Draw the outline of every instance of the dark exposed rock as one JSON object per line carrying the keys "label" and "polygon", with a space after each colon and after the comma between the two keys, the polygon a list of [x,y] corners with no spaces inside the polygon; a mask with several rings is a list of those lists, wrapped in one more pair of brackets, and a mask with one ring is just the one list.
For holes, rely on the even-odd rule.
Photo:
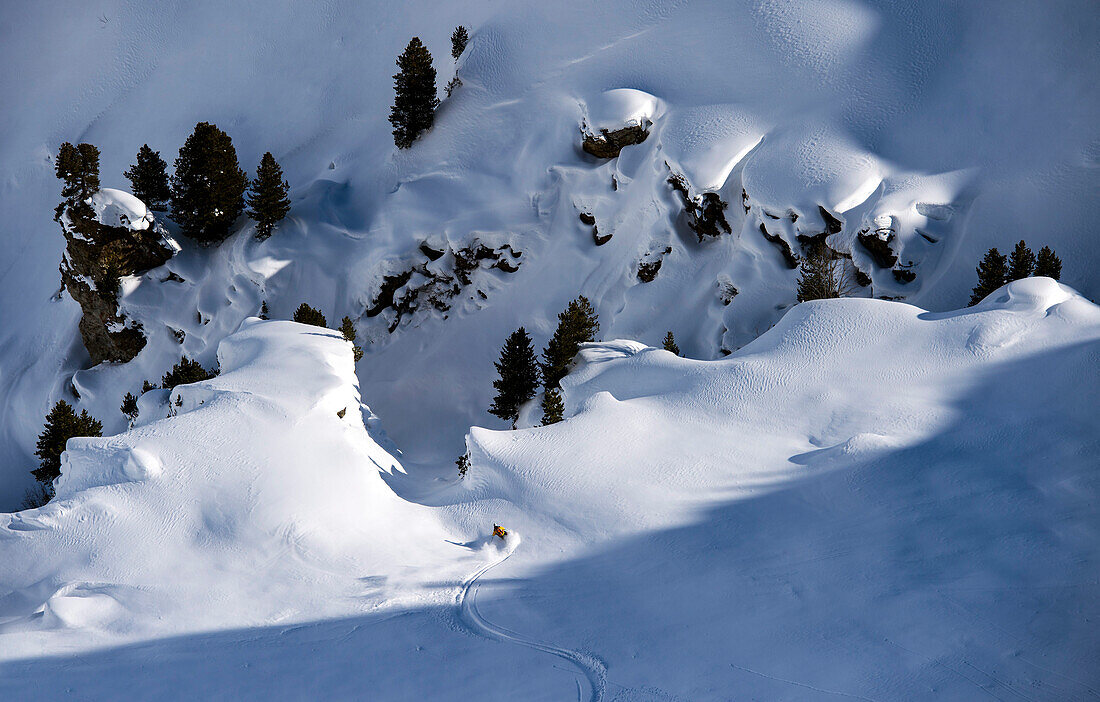
{"label": "dark exposed rock", "polygon": [[728,306],[739,293],[738,289],[731,283],[726,282],[719,282],[718,287],[718,297],[724,306]]}
{"label": "dark exposed rock", "polygon": [[697,236],[700,242],[707,236],[714,238],[719,237],[722,232],[731,233],[732,229],[725,216],[725,209],[729,205],[715,192],[704,192],[700,195],[693,196],[686,178],[682,174],[672,173],[669,177],[668,182],[672,189],[679,194],[684,205],[684,210],[688,217],[688,226]]}
{"label": "dark exposed rock", "polygon": [[657,276],[663,262],[663,257],[672,251],[672,247],[666,247],[663,251],[656,253],[648,253],[639,264],[637,274],[638,278],[645,283],[652,282]]}
{"label": "dark exposed rock", "polygon": [[596,246],[601,246],[607,243],[612,237],[611,233],[605,236],[601,236],[599,233],[595,218],[591,213],[585,212],[581,212],[579,216],[581,222],[584,224],[592,227],[592,234],[593,240]]}
{"label": "dark exposed rock", "polygon": [[594,134],[582,128],[583,139],[582,146],[584,151],[598,158],[608,159],[617,157],[624,147],[644,142],[649,133],[648,128],[651,123],[647,121],[641,125],[628,125],[617,130],[600,129],[598,134]]}
{"label": "dark exposed rock", "polygon": [[798,259],[791,249],[789,244],[778,234],[774,235],[770,234],[762,222],[759,228],[763,236],[778,249],[783,256],[786,264],[790,269],[794,269],[798,267]]}
{"label": "dark exposed rock", "polygon": [[162,282],[186,282],[183,278],[174,272],[170,271],[169,272],[166,278],[164,278]]}
{"label": "dark exposed rock", "polygon": [[174,253],[161,226],[153,221],[143,230],[101,224],[89,207],[67,207],[64,216],[59,218],[66,241],[66,252],[59,269],[64,287],[80,305],[83,313],[79,325],[82,340],[94,365],[105,361],[125,362],[133,359],[146,343],[141,325],[120,315],[118,309],[119,280],[122,276],[139,274],[165,263]]}
{"label": "dark exposed rock", "polygon": [[[404,317],[422,308],[430,308],[442,312],[450,311],[452,300],[460,294],[465,287],[472,284],[474,272],[481,269],[496,269],[506,273],[518,272],[522,252],[514,250],[508,243],[494,249],[475,240],[471,245],[455,250],[448,248],[444,254],[424,261],[411,264],[407,270],[384,276],[378,293],[365,312],[367,317],[374,317],[389,309],[395,312],[387,330],[392,333]],[[452,254],[450,271],[440,270],[435,266],[429,268],[428,263],[441,259],[448,251]],[[408,286],[415,276],[419,276],[415,285]],[[483,300],[487,296],[480,290],[476,290]],[[427,256],[422,244],[419,251]]]}
{"label": "dark exposed rock", "polygon": [[394,296],[395,292],[409,281],[416,269],[411,269],[392,275],[384,276],[379,292],[371,306],[365,312],[367,317],[373,317],[378,315],[385,309],[394,306]]}
{"label": "dark exposed rock", "polygon": [[903,284],[907,284],[915,280],[916,276],[915,272],[913,270],[906,268],[895,268],[891,270],[896,281]]}
{"label": "dark exposed rock", "polygon": [[894,238],[893,231],[886,227],[873,233],[866,229],[861,231],[857,235],[858,241],[871,256],[876,265],[882,268],[892,268],[898,260],[889,244]]}
{"label": "dark exposed rock", "polygon": [[818,209],[825,223],[826,233],[828,235],[839,233],[842,229],[843,224],[841,220],[835,216],[822,206],[818,205]]}
{"label": "dark exposed rock", "polygon": [[858,268],[854,268],[854,275],[856,283],[861,287],[866,287],[872,284],[872,279],[868,275]]}
{"label": "dark exposed rock", "polygon": [[443,256],[445,252],[444,250],[438,250],[433,248],[426,242],[422,242],[419,247],[420,251],[431,261],[437,260]]}

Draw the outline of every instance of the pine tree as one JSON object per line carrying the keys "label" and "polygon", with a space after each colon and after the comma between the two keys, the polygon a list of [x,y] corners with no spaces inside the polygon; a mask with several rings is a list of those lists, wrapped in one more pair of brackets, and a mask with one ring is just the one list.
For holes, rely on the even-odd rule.
{"label": "pine tree", "polygon": [[456,27],[451,37],[452,47],[451,54],[456,62],[464,51],[468,42],[469,36],[466,28],[460,25]]}
{"label": "pine tree", "polygon": [[559,390],[555,388],[545,389],[543,396],[541,405],[543,413],[542,426],[546,426],[563,420],[564,407]]}
{"label": "pine tree", "polygon": [[188,137],[175,162],[175,172],[172,178],[172,219],[179,224],[184,234],[202,243],[219,243],[228,236],[230,228],[244,210],[244,193],[248,184],[247,174],[239,167],[235,149],[229,136],[215,125],[202,122],[197,124],[193,133]]}
{"label": "pine tree", "polygon": [[1036,258],[1032,251],[1027,247],[1025,241],[1021,240],[1015,247],[1008,259],[1008,274],[1006,278],[1006,282],[1023,279],[1031,276],[1034,272],[1036,262]]}
{"label": "pine tree", "polygon": [[86,201],[100,189],[99,173],[99,149],[92,144],[82,143],[76,146],[67,142],[61,145],[55,164],[55,175],[63,181],[62,196],[64,200],[55,210],[55,220],[59,220],[66,207],[70,208],[76,216],[91,218],[93,211]]}
{"label": "pine tree", "polygon": [[327,320],[321,311],[311,307],[307,303],[302,303],[295,311],[292,318],[294,322],[327,328]]}
{"label": "pine tree", "polygon": [[37,441],[35,454],[40,458],[40,467],[32,472],[36,479],[41,483],[49,485],[60,475],[61,457],[70,438],[83,436],[97,437],[102,435],[102,424],[83,410],[77,415],[73,407],[63,400],[59,400],[46,417],[44,428]]}
{"label": "pine tree", "polygon": [[353,322],[348,316],[344,316],[341,323],[339,330],[347,341],[351,342],[353,346],[353,360],[357,363],[361,360],[363,353],[362,348],[355,344],[357,333]]}
{"label": "pine tree", "polygon": [[664,350],[671,352],[678,356],[680,355],[680,350],[675,341],[674,336],[672,331],[668,331],[664,339],[663,346]]}
{"label": "pine tree", "polygon": [[968,306],[972,306],[980,302],[988,295],[1000,287],[1005,283],[1008,272],[1007,257],[1003,255],[995,248],[990,248],[976,270],[978,277],[978,284],[973,288],[971,298]]}
{"label": "pine tree", "polygon": [[1059,280],[1062,266],[1062,263],[1053,250],[1045,245],[1038,254],[1034,275],[1050,277],[1055,280]]}
{"label": "pine tree", "polygon": [[127,392],[124,397],[120,409],[121,413],[128,418],[131,425],[138,418],[139,410],[137,403],[138,397],[131,392]]}
{"label": "pine tree", "polygon": [[268,320],[269,316],[269,311],[268,306],[265,299],[263,300],[261,306],[258,316],[259,319],[264,320]]}
{"label": "pine tree", "polygon": [[184,356],[173,368],[162,377],[161,388],[171,390],[177,386],[199,382],[213,378],[218,374],[207,370],[197,361]]}
{"label": "pine tree", "polygon": [[839,260],[832,258],[824,245],[818,245],[800,262],[800,277],[798,282],[797,301],[802,302],[818,299],[831,299],[841,297],[843,283],[842,278],[843,270]]}
{"label": "pine tree", "polygon": [[432,64],[432,57],[418,37],[414,37],[397,60],[399,71],[394,77],[395,99],[389,120],[392,125],[395,143],[400,149],[409,148],[422,132],[432,127],[434,120],[434,110],[439,104],[435,84],[436,72]]}
{"label": "pine tree", "polygon": [[140,148],[136,158],[136,163],[124,172],[124,176],[131,182],[131,188],[134,195],[145,203],[150,210],[164,210],[169,202],[171,195],[165,161],[160,156],[159,151],[154,151],[146,144]]}
{"label": "pine tree", "polygon": [[256,237],[263,241],[270,236],[275,224],[282,220],[290,210],[290,201],[288,197],[289,185],[283,178],[282,170],[270,152],[266,152],[263,156],[255,179],[251,182],[247,202],[250,209],[246,212],[256,223]]}
{"label": "pine tree", "polygon": [[500,418],[511,421],[514,429],[522,405],[534,397],[539,383],[539,370],[531,338],[522,326],[508,337],[501,351],[499,361],[494,364],[499,374],[499,379],[492,383],[498,392],[488,412]]}
{"label": "pine tree", "polygon": [[543,352],[542,374],[544,386],[548,389],[556,388],[561,379],[568,373],[568,367],[577,353],[581,343],[593,341],[599,329],[598,317],[588,298],[580,296],[568,304],[567,309],[558,315],[558,326]]}

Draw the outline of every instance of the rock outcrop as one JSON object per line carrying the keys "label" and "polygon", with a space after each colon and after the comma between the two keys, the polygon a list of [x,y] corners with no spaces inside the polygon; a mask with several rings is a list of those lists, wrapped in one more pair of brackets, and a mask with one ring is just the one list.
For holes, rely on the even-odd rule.
{"label": "rock outcrop", "polygon": [[608,159],[617,157],[624,147],[641,143],[645,141],[649,134],[648,128],[651,124],[647,121],[640,124],[631,124],[615,130],[601,129],[594,133],[582,128],[582,149],[587,153],[598,158]]}
{"label": "rock outcrop", "polygon": [[[476,239],[467,246],[455,249],[448,245],[438,249],[423,242],[418,249],[428,260],[412,263],[408,268],[383,276],[379,291],[365,311],[366,317],[375,317],[389,310],[387,330],[391,333],[397,329],[403,319],[421,309],[433,309],[439,312],[448,312],[454,299],[467,287],[472,285],[476,271],[493,268],[504,273],[514,273],[519,269],[522,252],[514,250],[510,244],[492,247]],[[479,297],[486,298],[485,293],[478,289]]]}
{"label": "rock outcrop", "polygon": [[120,315],[118,301],[120,277],[143,273],[164,263],[180,249],[139,199],[121,191],[105,189],[97,192],[86,202],[77,207],[65,207],[58,218],[66,241],[66,251],[60,267],[63,286],[80,305],[83,313],[79,325],[80,335],[93,363],[130,361],[146,345],[141,325]]}

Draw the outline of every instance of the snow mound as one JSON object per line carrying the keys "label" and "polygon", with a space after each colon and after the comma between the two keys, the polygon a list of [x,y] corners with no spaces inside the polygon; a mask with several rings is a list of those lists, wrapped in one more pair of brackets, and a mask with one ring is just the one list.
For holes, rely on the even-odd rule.
{"label": "snow mound", "polygon": [[128,228],[132,230],[139,231],[148,229],[155,219],[144,203],[132,194],[116,189],[104,188],[96,192],[91,198],[91,204],[100,223],[107,226]]}
{"label": "snow mound", "polygon": [[[361,596],[360,577],[380,573],[391,576],[409,562],[433,563],[447,535],[436,514],[398,498],[379,476],[399,462],[375,443],[364,428],[350,345],[337,332],[288,322],[265,322],[252,318],[219,345],[221,374],[211,380],[143,396],[139,425],[122,435],[71,440],[65,452],[55,500],[38,510],[0,517],[0,592],[8,593],[0,610],[0,633],[20,632],[17,648],[33,650],[44,630],[62,628],[83,636],[97,631],[125,638],[150,634],[300,619],[375,607],[379,600]],[[415,586],[402,596],[417,597]]]}
{"label": "snow mound", "polygon": [[583,105],[582,109],[587,126],[594,132],[602,129],[613,130],[628,126],[639,126],[646,128],[657,119],[663,111],[663,105],[659,99],[652,95],[636,89],[622,88],[606,91]]}

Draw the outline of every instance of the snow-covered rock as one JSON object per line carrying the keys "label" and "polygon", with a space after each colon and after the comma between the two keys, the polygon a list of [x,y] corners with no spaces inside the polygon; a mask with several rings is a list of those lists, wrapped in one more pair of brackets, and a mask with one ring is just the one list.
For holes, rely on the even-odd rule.
{"label": "snow-covered rock", "polygon": [[97,219],[101,224],[112,227],[122,227],[137,231],[147,230],[154,221],[154,217],[145,204],[141,200],[129,193],[115,189],[105,188],[99,190],[92,196],[90,203],[96,214]]}

